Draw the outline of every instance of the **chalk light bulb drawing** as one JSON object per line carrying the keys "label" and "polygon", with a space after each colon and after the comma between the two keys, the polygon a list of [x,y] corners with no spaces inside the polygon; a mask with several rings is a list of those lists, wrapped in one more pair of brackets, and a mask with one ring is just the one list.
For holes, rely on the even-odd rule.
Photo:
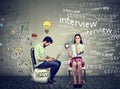
{"label": "chalk light bulb drawing", "polygon": [[48,33],[50,28],[51,28],[52,25],[50,21],[47,20],[43,22],[43,27],[46,33]]}

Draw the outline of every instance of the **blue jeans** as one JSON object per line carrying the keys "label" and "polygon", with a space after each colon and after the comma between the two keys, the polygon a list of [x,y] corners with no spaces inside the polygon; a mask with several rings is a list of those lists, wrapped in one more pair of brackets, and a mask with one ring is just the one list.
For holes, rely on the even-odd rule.
{"label": "blue jeans", "polygon": [[46,68],[50,68],[50,78],[52,81],[58,71],[60,67],[61,63],[60,61],[56,60],[53,61],[44,61],[42,64],[38,65],[37,69],[38,68],[45,69]]}

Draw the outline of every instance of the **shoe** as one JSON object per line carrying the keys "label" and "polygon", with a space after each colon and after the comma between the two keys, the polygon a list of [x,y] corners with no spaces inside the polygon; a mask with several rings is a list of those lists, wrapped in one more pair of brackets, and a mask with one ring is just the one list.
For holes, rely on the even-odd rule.
{"label": "shoe", "polygon": [[56,82],[56,80],[52,79],[52,82]]}
{"label": "shoe", "polygon": [[48,80],[47,84],[48,83],[49,84],[53,84],[53,81],[52,80]]}
{"label": "shoe", "polygon": [[82,87],[82,84],[77,84],[77,87],[80,88]]}
{"label": "shoe", "polygon": [[78,87],[77,84],[72,85],[75,87],[73,88],[77,88]]}

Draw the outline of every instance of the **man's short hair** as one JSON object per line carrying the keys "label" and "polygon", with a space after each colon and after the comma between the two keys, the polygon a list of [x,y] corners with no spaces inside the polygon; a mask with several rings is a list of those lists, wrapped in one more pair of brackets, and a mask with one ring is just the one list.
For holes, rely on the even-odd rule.
{"label": "man's short hair", "polygon": [[53,43],[53,41],[51,37],[47,36],[43,39],[43,43],[45,40],[47,43],[51,42],[49,43]]}

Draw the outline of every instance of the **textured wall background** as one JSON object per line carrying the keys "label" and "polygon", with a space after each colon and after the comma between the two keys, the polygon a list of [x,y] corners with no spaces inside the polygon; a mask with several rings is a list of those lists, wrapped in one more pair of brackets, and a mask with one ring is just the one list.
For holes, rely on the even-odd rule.
{"label": "textured wall background", "polygon": [[[113,74],[114,76],[119,75],[120,75],[120,44],[120,1],[118,0],[62,0],[13,0],[9,1],[5,0],[1,0],[0,3],[0,75],[28,75],[31,73],[32,69],[31,61],[30,56],[30,48],[34,46],[37,43],[41,41],[44,37],[48,35],[52,37],[54,39],[54,43],[47,48],[47,54],[51,56],[56,57],[58,53],[61,53],[59,60],[61,60],[62,64],[60,71],[59,70],[58,75],[66,75],[68,57],[67,56],[67,52],[65,48],[64,50],[64,42],[68,42],[72,43],[74,34],[79,33],[82,35],[86,50],[84,55],[84,59],[86,63],[87,73],[89,75],[96,75]],[[42,22],[46,20],[50,20],[52,22],[52,26],[48,34],[46,34],[42,26]],[[32,37],[32,33],[37,35],[37,37]]]}

